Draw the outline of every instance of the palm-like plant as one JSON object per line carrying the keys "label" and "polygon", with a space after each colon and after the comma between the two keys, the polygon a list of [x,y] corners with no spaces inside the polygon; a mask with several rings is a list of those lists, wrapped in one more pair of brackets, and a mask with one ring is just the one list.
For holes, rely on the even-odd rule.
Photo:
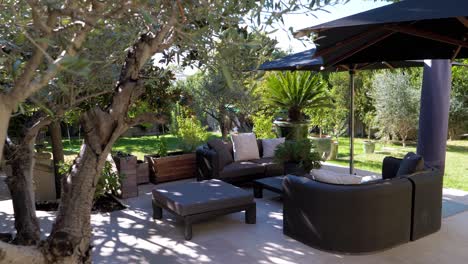
{"label": "palm-like plant", "polygon": [[308,72],[282,72],[269,75],[266,80],[266,101],[271,105],[283,108],[288,110],[288,121],[294,122],[303,120],[302,110],[306,108],[311,109],[325,107],[329,106],[329,97],[326,88],[326,84],[319,75]]}

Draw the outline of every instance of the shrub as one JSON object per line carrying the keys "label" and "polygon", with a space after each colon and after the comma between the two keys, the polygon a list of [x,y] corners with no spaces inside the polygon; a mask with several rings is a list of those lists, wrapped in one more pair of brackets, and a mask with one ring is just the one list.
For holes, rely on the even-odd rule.
{"label": "shrub", "polygon": [[200,121],[194,116],[178,116],[177,119],[178,128],[177,135],[182,141],[180,146],[184,152],[188,153],[193,152],[196,148],[198,146],[207,140],[209,135],[205,127],[202,126]]}
{"label": "shrub", "polygon": [[[100,177],[97,184],[94,196],[94,200],[96,200],[108,193],[119,195],[121,186],[121,182],[124,178],[124,175],[120,175],[112,170],[112,164],[108,161],[106,161]],[[66,175],[70,171],[72,164],[63,162],[59,164],[59,173],[62,175]]]}
{"label": "shrub", "polygon": [[156,145],[155,149],[157,154],[161,157],[166,157],[168,154],[168,147],[167,140],[164,138],[157,138],[160,140],[156,141]]}
{"label": "shrub", "polygon": [[108,161],[106,161],[100,177],[96,186],[96,190],[94,195],[94,199],[96,200],[106,194],[110,193],[115,194],[119,194],[120,192],[121,186],[121,182],[124,178],[125,176],[124,175],[120,175],[112,170],[112,164]]}
{"label": "shrub", "polygon": [[317,169],[321,167],[321,158],[318,152],[312,152],[312,143],[307,139],[303,140],[295,141],[286,141],[276,148],[274,158],[275,162],[282,163],[296,163],[305,170],[309,171],[312,169]]}
{"label": "shrub", "polygon": [[273,131],[273,117],[268,115],[264,113],[258,113],[254,115],[253,114],[252,119],[254,124],[253,127],[253,132],[256,134],[257,138],[274,138],[277,136],[276,135]]}

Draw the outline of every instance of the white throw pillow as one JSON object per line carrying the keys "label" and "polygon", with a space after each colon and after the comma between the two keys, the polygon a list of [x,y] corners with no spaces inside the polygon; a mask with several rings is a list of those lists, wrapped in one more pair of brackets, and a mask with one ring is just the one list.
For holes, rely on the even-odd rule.
{"label": "white throw pillow", "polygon": [[238,134],[231,134],[231,138],[233,145],[234,161],[243,161],[256,159],[260,159],[259,151],[255,134],[251,133],[242,133]]}
{"label": "white throw pillow", "polygon": [[318,181],[327,183],[338,184],[360,184],[362,180],[360,176],[352,175],[353,174],[337,173],[329,170],[319,169],[321,170],[313,169],[310,174],[311,174],[312,178]]}
{"label": "white throw pillow", "polygon": [[262,139],[263,156],[261,157],[266,158],[270,158],[274,157],[274,155],[275,151],[278,146],[279,145],[285,142],[285,138],[283,137],[284,138],[266,139]]}

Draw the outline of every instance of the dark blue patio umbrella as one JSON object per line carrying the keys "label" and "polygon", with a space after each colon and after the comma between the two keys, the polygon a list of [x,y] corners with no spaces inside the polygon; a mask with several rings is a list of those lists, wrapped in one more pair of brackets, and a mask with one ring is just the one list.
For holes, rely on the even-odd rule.
{"label": "dark blue patio umbrella", "polygon": [[[468,58],[468,1],[450,0],[441,1],[437,0],[407,0],[301,30],[296,33],[297,37],[313,34],[317,49],[291,55],[279,60],[263,64],[259,69],[268,70],[322,70],[331,71],[348,70],[350,74],[350,86],[351,102],[350,121],[351,143],[350,172],[353,173],[353,155],[354,121],[353,106],[354,84],[353,75],[355,70],[364,69],[394,68],[415,65],[422,62],[409,62],[406,60],[447,59]],[[423,89],[421,113],[420,131],[429,131],[432,126],[424,115],[432,115],[442,116],[446,114],[433,113],[436,103],[427,98],[435,94],[424,96],[427,89]],[[443,95],[442,108],[447,112],[449,103],[446,91]],[[443,136],[444,132],[437,130],[433,135],[424,134],[425,139]],[[442,144],[430,151],[434,152],[441,152],[446,146]],[[425,81],[429,86],[436,82],[442,85],[443,81]],[[308,59],[301,59],[299,55],[307,56],[307,52],[313,55]],[[438,76],[442,79],[448,79],[447,71],[445,76]]]}
{"label": "dark blue patio umbrella", "polygon": [[[323,57],[318,57],[314,54],[318,51],[314,48],[308,50],[288,55],[279,59],[263,63],[257,70],[272,71],[286,71],[284,70],[293,71],[297,70],[301,71],[330,72],[349,71],[351,66],[343,64],[328,66],[324,62]],[[370,63],[361,63],[353,65],[353,70],[367,70],[388,69],[412,67],[422,67],[425,63],[421,60],[409,60],[405,61],[382,61]]]}
{"label": "dark blue patio umbrella", "polygon": [[462,0],[406,0],[315,26],[300,30],[294,34],[298,37],[312,34],[317,48],[316,57],[321,57],[326,67],[334,67],[338,65],[349,65],[374,62],[387,61],[421,60],[426,59],[445,59],[468,58],[468,1]]}
{"label": "dark blue patio umbrella", "polygon": [[322,57],[315,56],[316,50],[315,48],[301,52],[292,54],[276,60],[263,63],[259,68],[259,70],[272,71],[283,71],[287,70],[292,71],[298,70],[300,71],[331,72],[348,71],[350,74],[350,109],[349,120],[350,142],[350,161],[349,159],[350,174],[354,174],[354,129],[355,125],[354,116],[354,73],[358,70],[366,70],[389,69],[413,67],[422,67],[425,63],[422,61],[405,61],[385,62],[387,61],[368,63],[361,63],[353,65],[352,70],[350,65],[337,65],[325,67]]}

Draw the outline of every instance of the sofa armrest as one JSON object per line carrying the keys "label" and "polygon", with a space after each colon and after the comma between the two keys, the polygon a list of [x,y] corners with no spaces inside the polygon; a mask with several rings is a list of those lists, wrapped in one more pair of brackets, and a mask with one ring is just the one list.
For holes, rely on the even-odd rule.
{"label": "sofa armrest", "polygon": [[397,158],[388,156],[384,158],[382,166],[382,179],[389,179],[395,177],[399,169],[402,159]]}
{"label": "sofa armrest", "polygon": [[285,234],[310,246],[324,250],[351,253],[360,253],[380,250],[410,241],[412,193],[412,185],[408,179],[400,178],[389,180],[373,184],[359,185],[339,185],[323,183],[302,177],[287,176],[283,182],[283,230]]}
{"label": "sofa armrest", "polygon": [[411,240],[415,240],[436,232],[441,228],[442,210],[443,184],[443,175],[440,170],[430,168],[420,172],[405,176],[407,178],[413,183],[413,215]]}
{"label": "sofa armrest", "polygon": [[200,181],[209,179],[218,178],[219,176],[219,161],[218,154],[207,146],[203,145],[196,149],[197,174],[197,180]]}

